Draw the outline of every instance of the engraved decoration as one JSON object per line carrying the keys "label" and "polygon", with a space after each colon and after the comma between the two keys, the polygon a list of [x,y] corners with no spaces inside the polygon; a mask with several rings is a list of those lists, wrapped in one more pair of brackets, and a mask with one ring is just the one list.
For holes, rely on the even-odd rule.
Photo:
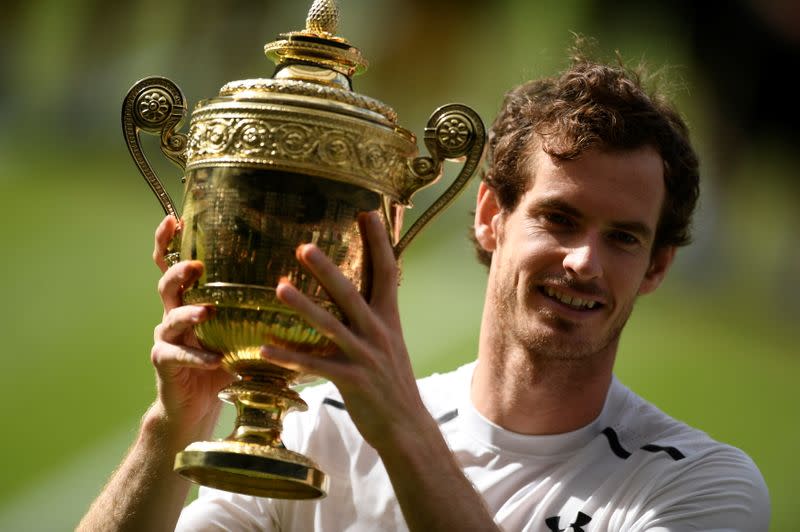
{"label": "engraved decoration", "polygon": [[436,131],[439,142],[448,150],[457,151],[462,149],[469,140],[472,132],[469,122],[459,115],[454,115],[442,120],[438,126]]}
{"label": "engraved decoration", "polygon": [[160,128],[173,109],[172,99],[168,93],[160,88],[155,88],[143,92],[137,100],[136,109],[141,121],[152,127],[156,127]]}
{"label": "engraved decoration", "polygon": [[220,96],[232,96],[248,92],[259,93],[270,93],[312,97],[326,100],[339,102],[356,107],[362,110],[368,110],[378,114],[387,120],[389,124],[395,124],[397,120],[397,113],[393,108],[379,101],[365,95],[332,87],[309,82],[289,79],[284,80],[264,79],[253,79],[232,81],[224,85],[220,90]]}
{"label": "engraved decoration", "polygon": [[209,112],[194,117],[189,133],[189,143],[187,151],[187,171],[222,164],[228,164],[298,171],[311,171],[342,181],[354,183],[389,196],[405,205],[414,191],[407,190],[406,162],[414,150],[414,146],[392,131],[352,127],[345,129],[346,121],[328,121],[319,116],[311,117],[294,116],[283,118],[277,112],[269,120],[248,117],[255,116],[255,110],[236,111],[237,117],[223,118],[216,115],[232,116],[232,111]]}

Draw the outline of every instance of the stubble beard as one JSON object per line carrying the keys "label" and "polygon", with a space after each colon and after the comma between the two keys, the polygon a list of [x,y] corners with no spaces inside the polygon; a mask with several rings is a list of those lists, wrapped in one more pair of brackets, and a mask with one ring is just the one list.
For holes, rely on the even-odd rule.
{"label": "stubble beard", "polygon": [[521,347],[532,362],[541,361],[581,361],[599,356],[616,345],[633,309],[633,301],[626,303],[611,325],[602,336],[592,338],[589,331],[582,331],[582,325],[558,315],[549,308],[531,306],[519,302],[514,286],[499,286],[495,293],[498,322],[506,331],[506,341]]}

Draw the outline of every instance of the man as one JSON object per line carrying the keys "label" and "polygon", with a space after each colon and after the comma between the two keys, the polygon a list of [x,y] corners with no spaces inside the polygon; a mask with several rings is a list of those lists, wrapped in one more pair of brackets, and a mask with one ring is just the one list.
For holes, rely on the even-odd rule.
{"label": "man", "polygon": [[287,416],[283,435],[286,446],[312,457],[332,479],[328,497],[317,501],[272,500],[206,489],[180,514],[189,486],[171,471],[173,456],[190,442],[209,438],[221,407],[215,393],[231,379],[219,366],[219,356],[202,350],[191,331],[193,325],[208,318],[208,309],[181,305],[181,287],[192,283],[202,271],[201,263],[186,261],[167,270],[162,257],[176,224],[168,217],[157,230],[155,260],[165,272],[159,286],[166,313],[156,330],[152,358],[158,374],[158,399],[145,415],[136,444],[82,522],[81,529],[171,530],[175,525],[182,530],[621,530],[768,530],[769,500],[762,476],[747,455],[667,416],[616,381],[612,372],[620,335],[638,296],[655,291],[668,271],[677,247],[689,243],[689,223],[698,196],[698,164],[683,120],[658,96],[648,96],[634,73],[576,56],[570,68],[558,77],[526,83],[509,93],[490,135],[489,166],[478,193],[474,224],[475,249],[489,269],[477,361],[454,371],[415,382],[401,330],[397,304],[397,267],[383,226],[374,212],[359,217],[377,280],[368,302],[314,245],[301,245],[296,258],[319,280],[349,319],[347,327],[284,281],[277,286],[278,297],[338,345],[338,354],[323,358],[267,347],[262,356],[276,364],[325,377],[331,382],[302,392],[310,411]]}

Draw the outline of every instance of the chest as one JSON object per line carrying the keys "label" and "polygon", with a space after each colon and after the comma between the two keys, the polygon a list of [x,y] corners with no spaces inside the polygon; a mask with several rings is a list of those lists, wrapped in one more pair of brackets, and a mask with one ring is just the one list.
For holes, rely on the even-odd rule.
{"label": "chest", "polygon": [[648,507],[648,502],[663,486],[669,476],[679,474],[669,467],[670,458],[643,451],[616,454],[605,438],[598,438],[577,452],[563,455],[545,456],[524,456],[485,447],[455,438],[451,445],[467,476],[482,495],[496,522],[506,530],[523,531],[560,531],[629,530],[643,517],[642,509]]}

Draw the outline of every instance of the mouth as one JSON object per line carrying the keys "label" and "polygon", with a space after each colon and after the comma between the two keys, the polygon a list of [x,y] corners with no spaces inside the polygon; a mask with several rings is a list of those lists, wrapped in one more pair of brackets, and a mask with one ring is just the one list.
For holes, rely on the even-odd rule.
{"label": "mouth", "polygon": [[603,302],[588,295],[576,296],[568,293],[556,287],[547,285],[549,286],[539,286],[539,292],[549,299],[557,302],[573,310],[584,311],[596,311],[600,309],[604,306]]}

